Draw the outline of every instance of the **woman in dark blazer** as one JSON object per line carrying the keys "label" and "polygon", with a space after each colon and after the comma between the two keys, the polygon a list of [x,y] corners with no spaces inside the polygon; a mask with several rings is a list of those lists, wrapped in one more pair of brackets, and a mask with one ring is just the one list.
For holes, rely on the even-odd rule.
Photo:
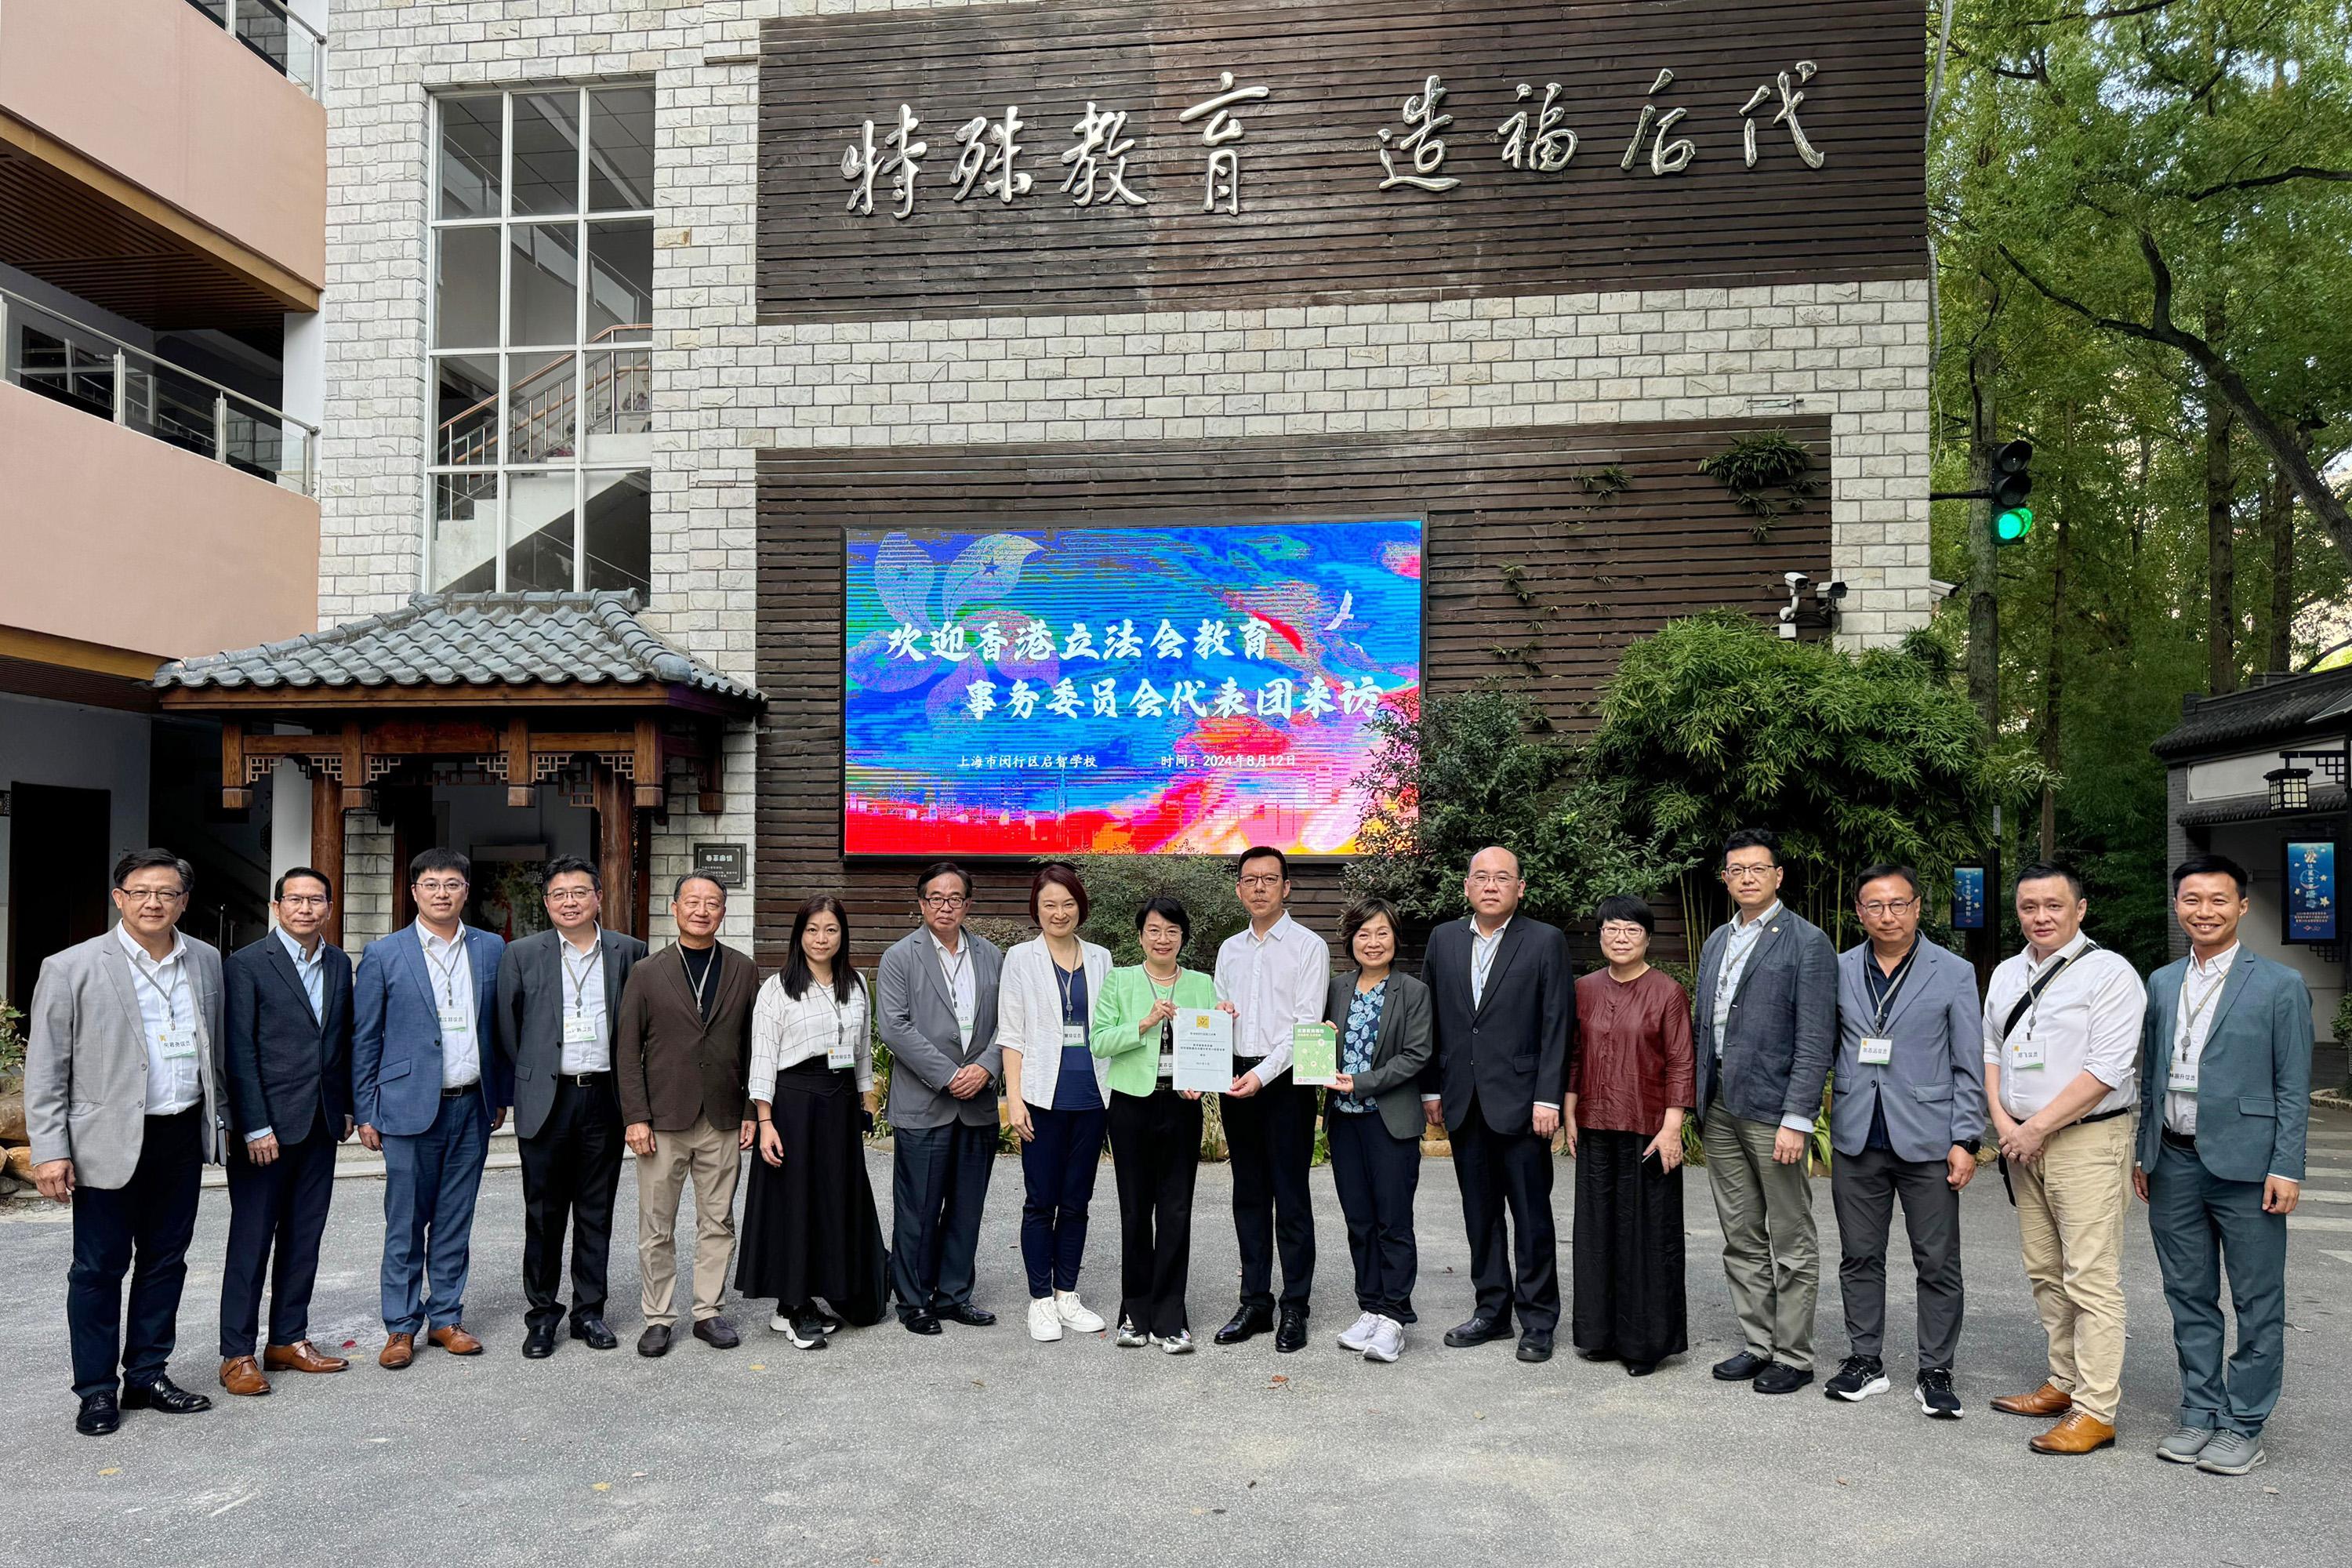
{"label": "woman in dark blazer", "polygon": [[1325,1017],[1339,1034],[1339,1072],[1332,1081],[1325,1110],[1329,1161],[1346,1221],[1361,1317],[1338,1338],[1341,1347],[1377,1361],[1394,1362],[1402,1349],[1405,1325],[1415,1321],[1410,1299],[1418,1264],[1412,1218],[1421,1162],[1420,1140],[1424,1122],[1417,1080],[1433,1053],[1430,993],[1420,980],[1393,971],[1401,922],[1394,908],[1383,900],[1369,899],[1349,910],[1343,922],[1343,944],[1357,967],[1330,982]]}

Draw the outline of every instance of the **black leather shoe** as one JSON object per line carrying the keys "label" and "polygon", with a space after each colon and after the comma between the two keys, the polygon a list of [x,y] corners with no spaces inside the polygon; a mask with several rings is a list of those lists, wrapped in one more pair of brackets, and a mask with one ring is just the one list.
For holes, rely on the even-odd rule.
{"label": "black leather shoe", "polygon": [[520,1352],[527,1359],[545,1359],[552,1355],[556,1348],[555,1330],[553,1324],[535,1324],[529,1327]]}
{"label": "black leather shoe", "polygon": [[120,1426],[120,1409],[117,1395],[110,1393],[90,1394],[82,1399],[75,1424],[77,1432],[87,1436],[105,1436],[116,1432]]}
{"label": "black leather shoe", "polygon": [[1775,1362],[1767,1366],[1755,1379],[1752,1385],[1755,1392],[1764,1394],[1783,1394],[1791,1393],[1809,1385],[1815,1380],[1811,1371]]}
{"label": "black leather shoe", "polygon": [[1762,1357],[1744,1349],[1732,1357],[1715,1364],[1711,1373],[1717,1380],[1727,1382],[1751,1381],[1772,1364],[1769,1357]]}
{"label": "black leather shoe", "polygon": [[672,1326],[662,1324],[651,1324],[645,1329],[636,1343],[637,1353],[646,1358],[657,1358],[666,1354],[671,1347],[673,1333]]}
{"label": "black leather shoe", "polygon": [[1244,1305],[1213,1336],[1213,1342],[1219,1345],[1232,1345],[1244,1342],[1258,1334],[1272,1331],[1275,1327],[1274,1315],[1270,1310]]}
{"label": "black leather shoe", "polygon": [[592,1350],[607,1351],[617,1348],[618,1340],[601,1317],[590,1316],[574,1321],[571,1325],[570,1333],[572,1339],[584,1342]]}
{"label": "black leather shoe", "polygon": [[208,1396],[189,1392],[173,1384],[167,1376],[159,1376],[151,1384],[124,1386],[120,1402],[122,1410],[150,1409],[173,1415],[202,1413],[213,1406]]}
{"label": "black leather shoe", "polygon": [[934,1315],[940,1320],[955,1322],[968,1327],[982,1328],[995,1325],[998,1317],[992,1311],[968,1304],[950,1304],[937,1308]]}
{"label": "black leather shoe", "polygon": [[1521,1334],[1516,1352],[1517,1360],[1523,1363],[1538,1363],[1549,1361],[1552,1357],[1554,1335],[1549,1330],[1528,1330]]}
{"label": "black leather shoe", "polygon": [[901,1320],[902,1325],[910,1332],[921,1335],[933,1336],[940,1334],[943,1331],[939,1317],[928,1310],[904,1315]]}
{"label": "black leather shoe", "polygon": [[727,1350],[737,1348],[740,1342],[739,1334],[724,1317],[714,1317],[696,1321],[692,1331],[694,1337],[715,1349]]}
{"label": "black leather shoe", "polygon": [[1510,1337],[1510,1328],[1507,1320],[1474,1316],[1447,1331],[1443,1342],[1452,1348],[1467,1348]]}
{"label": "black leather shoe", "polygon": [[1295,1352],[1304,1348],[1307,1342],[1307,1312],[1304,1308],[1287,1307],[1282,1310],[1274,1348],[1280,1353]]}

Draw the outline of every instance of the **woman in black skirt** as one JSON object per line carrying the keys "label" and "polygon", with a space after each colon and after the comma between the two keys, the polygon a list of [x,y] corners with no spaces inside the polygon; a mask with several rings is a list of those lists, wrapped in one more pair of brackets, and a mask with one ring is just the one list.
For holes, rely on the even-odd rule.
{"label": "woman in black skirt", "polygon": [[1663,1360],[1687,1349],[1683,1238],[1682,1124],[1695,1090],[1691,1006],[1682,987],[1645,961],[1654,921],[1646,903],[1632,898],[1610,898],[1595,910],[1601,946],[1609,965],[1576,981],[1578,1048],[1562,1113],[1576,1166],[1572,1259],[1574,1344],[1586,1361],[1620,1360],[1632,1375],[1646,1375]]}
{"label": "woman in black skirt", "polygon": [[[845,910],[836,897],[810,899],[796,914],[787,964],[765,982],[755,1001],[749,1089],[758,1129],[759,1159],[751,1163],[737,1286],[747,1298],[774,1298],[779,1305],[770,1325],[802,1350],[820,1349],[843,1321],[863,1327],[884,1317],[886,1257],[865,1159],[864,1136],[875,1109],[868,1001],[865,985],[847,962],[848,930]],[[836,1318],[817,1308],[820,1298],[840,1315]]]}

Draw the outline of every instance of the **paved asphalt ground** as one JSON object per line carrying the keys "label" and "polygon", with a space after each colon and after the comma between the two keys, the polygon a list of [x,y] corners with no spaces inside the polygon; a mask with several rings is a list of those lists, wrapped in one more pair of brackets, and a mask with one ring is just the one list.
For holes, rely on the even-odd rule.
{"label": "paved asphalt ground", "polygon": [[[520,1360],[520,1176],[494,1168],[483,1191],[467,1320],[490,1348],[470,1361],[427,1350],[400,1375],[374,1368],[379,1184],[355,1174],[340,1183],[313,1327],[322,1344],[353,1341],[354,1369],[332,1379],[283,1375],[267,1400],[220,1396],[212,1355],[226,1194],[205,1192],[173,1374],[224,1405],[194,1418],[133,1413],[104,1441],[72,1434],[62,1300],[70,1231],[55,1209],[0,1205],[0,1394],[12,1448],[0,1518],[0,1564],[616,1563],[1077,1564],[1179,1561],[1370,1564],[1542,1557],[1569,1563],[2343,1563],[2352,1394],[2352,1114],[2315,1113],[2311,1184],[2292,1236],[2287,1393],[2270,1429],[2271,1464],[2242,1480],[2202,1475],[2153,1458],[2176,1399],[2171,1340],[2143,1222],[2135,1212],[2126,1264],[2132,1325],[2119,1449],[2083,1459],[2038,1458],[2022,1446],[2035,1426],[1987,1410],[1991,1395],[2033,1386],[2043,1368],[2011,1214],[1990,1168],[1964,1199],[1969,1314],[1958,1373],[1967,1420],[1931,1425],[1912,1404],[1908,1265],[1892,1270],[1892,1395],[1848,1407],[1810,1390],[1775,1400],[1711,1381],[1706,1367],[1736,1344],[1703,1174],[1686,1184],[1692,1352],[1644,1382],[1561,1352],[1548,1366],[1521,1366],[1505,1344],[1450,1352],[1438,1340],[1470,1300],[1455,1188],[1446,1163],[1425,1163],[1420,1203],[1422,1318],[1399,1364],[1370,1365],[1329,1343],[1351,1317],[1343,1232],[1328,1175],[1317,1173],[1322,1280],[1309,1350],[1277,1357],[1267,1341],[1174,1359],[1089,1337],[1035,1345],[1021,1326],[1017,1163],[1000,1161],[988,1209],[980,1295],[1004,1321],[923,1341],[886,1323],[803,1353],[766,1330],[766,1302],[732,1308],[746,1345],[724,1353],[688,1341],[658,1363],[637,1359],[635,1250],[616,1248],[613,1320],[625,1348],[600,1355],[567,1341],[550,1362]],[[1202,1340],[1230,1310],[1235,1257],[1222,1166],[1202,1176],[1191,1307]],[[1106,1167],[1083,1288],[1106,1312],[1116,1304],[1116,1204]],[[1827,1268],[1819,1335],[1824,1376],[1844,1350],[1827,1182],[1815,1184]],[[1564,1163],[1558,1189],[1564,1273],[1571,1186]],[[887,1154],[869,1161],[887,1205]]]}

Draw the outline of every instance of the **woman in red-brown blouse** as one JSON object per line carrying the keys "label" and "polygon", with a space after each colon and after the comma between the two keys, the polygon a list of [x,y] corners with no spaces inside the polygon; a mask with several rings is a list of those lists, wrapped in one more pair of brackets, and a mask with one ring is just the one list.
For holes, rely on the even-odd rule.
{"label": "woman in red-brown blouse", "polygon": [[1563,1117],[1577,1165],[1572,1251],[1573,1342],[1586,1361],[1621,1360],[1631,1375],[1647,1375],[1664,1358],[1687,1349],[1683,1245],[1682,1123],[1695,1095],[1691,1006],[1683,987],[1645,962],[1654,921],[1645,902],[1622,897],[1602,900],[1595,912],[1607,966],[1576,981],[1578,1043]]}

